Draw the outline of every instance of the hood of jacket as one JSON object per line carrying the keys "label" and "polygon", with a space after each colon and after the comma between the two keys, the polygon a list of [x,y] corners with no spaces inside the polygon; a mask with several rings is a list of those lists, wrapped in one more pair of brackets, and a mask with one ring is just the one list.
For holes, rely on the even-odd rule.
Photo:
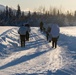
{"label": "hood of jacket", "polygon": [[51,33],[52,37],[58,37],[59,35],[60,30],[58,25],[57,24],[53,24],[51,27]]}

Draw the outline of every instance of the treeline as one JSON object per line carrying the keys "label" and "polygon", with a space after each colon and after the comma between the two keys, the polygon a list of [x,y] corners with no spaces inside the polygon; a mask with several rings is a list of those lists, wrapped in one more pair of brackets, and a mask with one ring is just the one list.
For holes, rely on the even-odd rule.
{"label": "treeline", "polygon": [[30,23],[31,26],[39,26],[39,24],[42,20],[44,24],[46,24],[54,22],[58,23],[60,26],[75,26],[76,24],[76,10],[73,15],[71,12],[67,11],[67,12],[65,15],[60,9],[54,8],[50,8],[50,10],[46,10],[45,7],[40,7],[39,10],[33,12],[29,11],[27,12],[21,11],[20,5],[18,5],[17,8],[17,10],[15,10],[11,8],[10,9],[7,5],[6,8],[6,10],[2,12],[1,10],[0,13],[0,25],[3,26],[20,26],[25,23]]}

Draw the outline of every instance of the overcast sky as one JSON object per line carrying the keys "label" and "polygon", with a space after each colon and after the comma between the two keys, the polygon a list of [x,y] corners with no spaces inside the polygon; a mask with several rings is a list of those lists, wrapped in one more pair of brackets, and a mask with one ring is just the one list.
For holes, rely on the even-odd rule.
{"label": "overcast sky", "polygon": [[73,11],[76,10],[76,0],[0,0],[0,4],[5,5],[7,5],[11,7],[16,9],[18,4],[20,5],[22,11],[23,10],[28,10],[29,12],[29,10],[33,11],[35,9],[40,7],[41,6],[45,7],[43,6],[45,6],[46,9],[49,9],[50,7],[51,6],[59,8],[61,8],[66,11],[67,10]]}

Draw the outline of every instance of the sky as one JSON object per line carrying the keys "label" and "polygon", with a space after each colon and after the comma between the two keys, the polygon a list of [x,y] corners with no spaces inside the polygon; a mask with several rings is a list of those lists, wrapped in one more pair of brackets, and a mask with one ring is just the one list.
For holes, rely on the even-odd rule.
{"label": "sky", "polygon": [[76,9],[76,0],[0,0],[0,4],[5,5],[7,5],[13,8],[17,9],[17,5],[19,4],[21,8],[21,10],[22,10],[26,11],[24,10],[30,11],[28,10],[34,11],[34,10],[39,8],[41,6],[47,8],[45,9],[50,9],[50,6],[59,8],[63,10],[64,12],[64,10],[67,11],[65,10],[75,11]]}

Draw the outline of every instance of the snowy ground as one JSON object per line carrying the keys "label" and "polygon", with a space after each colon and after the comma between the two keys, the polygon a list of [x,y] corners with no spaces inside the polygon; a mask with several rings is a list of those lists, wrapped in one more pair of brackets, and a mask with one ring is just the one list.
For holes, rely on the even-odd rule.
{"label": "snowy ground", "polygon": [[46,36],[45,38],[44,33],[41,33],[39,29],[40,28],[32,27],[31,30],[30,35],[30,39],[29,43],[27,40],[26,45],[26,47],[24,48],[20,48],[19,40],[19,36],[17,32],[18,28],[16,27],[0,27],[0,75],[76,75],[76,45],[75,47],[76,43],[76,27],[61,27],[60,30],[60,34],[61,32],[60,37],[58,43],[58,47],[55,49],[51,48],[51,42],[50,44],[47,40],[46,42]]}

